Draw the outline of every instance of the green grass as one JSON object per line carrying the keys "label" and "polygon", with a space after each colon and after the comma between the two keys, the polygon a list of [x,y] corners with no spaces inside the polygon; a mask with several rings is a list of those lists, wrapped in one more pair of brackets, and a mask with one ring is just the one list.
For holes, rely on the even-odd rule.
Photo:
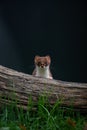
{"label": "green grass", "polygon": [[52,107],[47,100],[47,99],[42,96],[42,97],[39,98],[36,108],[36,110],[32,109],[36,106],[35,105],[30,97],[26,112],[24,111],[22,107],[18,108],[16,102],[12,103],[8,106],[7,105],[3,105],[0,109],[0,130],[83,130],[84,124],[86,120],[87,117],[82,116],[78,111],[78,113],[74,113],[73,108],[62,108],[60,107],[61,103],[61,101],[57,101]]}

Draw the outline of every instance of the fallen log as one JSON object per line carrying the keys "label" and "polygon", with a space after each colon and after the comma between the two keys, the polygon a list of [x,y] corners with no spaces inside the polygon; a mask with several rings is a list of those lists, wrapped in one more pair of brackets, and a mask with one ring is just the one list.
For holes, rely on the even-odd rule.
{"label": "fallen log", "polygon": [[[0,104],[10,104],[11,101],[13,101],[13,97],[16,98],[17,101],[19,101],[18,104],[20,107],[20,103],[25,109],[27,107],[29,96],[32,96],[33,101],[36,103],[37,103],[39,96],[44,96],[44,95],[48,97],[49,101],[50,104],[54,104],[58,99],[62,99],[61,106],[66,107],[70,107],[72,103],[74,109],[77,111],[81,111],[83,113],[87,113],[87,83],[82,83],[68,82],[57,80],[46,79],[34,77],[34,76],[22,73],[23,72],[18,72],[14,70],[10,69],[6,67],[0,66]],[[15,93],[15,96],[13,96],[14,94],[12,93]]]}

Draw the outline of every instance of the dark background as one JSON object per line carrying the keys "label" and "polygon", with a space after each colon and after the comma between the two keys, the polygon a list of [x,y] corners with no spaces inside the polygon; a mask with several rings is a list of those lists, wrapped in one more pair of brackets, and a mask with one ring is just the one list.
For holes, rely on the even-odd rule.
{"label": "dark background", "polygon": [[7,67],[12,68],[16,70],[31,74],[34,68],[34,65],[33,60],[35,55],[50,55],[52,59],[51,70],[55,79],[70,81],[81,82],[87,82],[87,78],[86,73],[87,66],[86,59],[87,61],[86,52],[86,44],[87,42],[85,30],[86,30],[86,24],[85,20],[87,13],[86,8],[86,4],[84,1],[72,2],[62,2],[64,1],[58,2],[52,1],[40,2],[30,1],[20,0],[22,1],[16,0],[18,1],[6,1],[0,2],[0,64]]}

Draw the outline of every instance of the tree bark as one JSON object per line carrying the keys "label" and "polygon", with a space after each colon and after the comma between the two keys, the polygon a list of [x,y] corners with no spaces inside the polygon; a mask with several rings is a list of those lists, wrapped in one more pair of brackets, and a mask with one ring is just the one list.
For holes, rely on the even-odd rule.
{"label": "tree bark", "polygon": [[81,83],[67,82],[58,80],[41,78],[19,72],[16,71],[2,66],[0,66],[0,104],[11,104],[9,103],[16,99],[17,101],[18,106],[20,106],[20,103],[26,110],[27,106],[29,97],[32,97],[33,102],[37,103],[39,96],[47,96],[50,104],[54,104],[58,99],[61,100],[61,106],[64,107],[70,107],[72,104],[73,108],[77,111],[80,111],[84,113],[87,113],[87,84],[85,83]]}

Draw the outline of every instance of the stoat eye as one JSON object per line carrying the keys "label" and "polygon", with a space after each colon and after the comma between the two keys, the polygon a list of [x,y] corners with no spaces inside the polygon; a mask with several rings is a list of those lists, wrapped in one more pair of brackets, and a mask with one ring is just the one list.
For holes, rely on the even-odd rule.
{"label": "stoat eye", "polygon": [[47,66],[47,62],[45,62],[44,65]]}
{"label": "stoat eye", "polygon": [[39,62],[36,64],[39,66],[42,64]]}

